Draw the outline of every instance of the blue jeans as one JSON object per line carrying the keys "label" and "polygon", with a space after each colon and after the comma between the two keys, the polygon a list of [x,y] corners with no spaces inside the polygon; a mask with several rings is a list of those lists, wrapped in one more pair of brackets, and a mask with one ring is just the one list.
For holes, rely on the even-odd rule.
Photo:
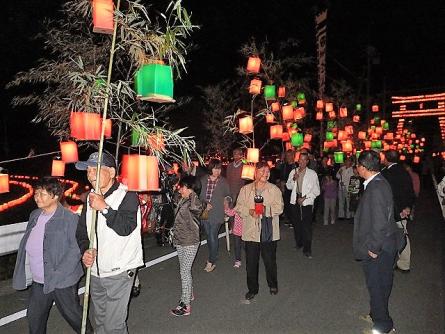
{"label": "blue jeans", "polygon": [[207,236],[207,241],[209,252],[209,257],[208,262],[215,264],[216,262],[218,251],[219,242],[218,239],[218,233],[220,228],[222,224],[216,223],[210,223],[210,221],[206,220],[205,220],[201,222],[203,226]]}

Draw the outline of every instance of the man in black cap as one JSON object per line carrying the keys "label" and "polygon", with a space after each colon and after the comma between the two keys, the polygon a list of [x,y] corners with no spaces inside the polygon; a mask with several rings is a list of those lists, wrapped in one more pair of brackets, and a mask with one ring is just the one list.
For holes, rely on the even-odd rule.
{"label": "man in black cap", "polygon": [[[126,321],[128,305],[135,275],[136,269],[143,265],[141,237],[141,222],[137,194],[128,191],[126,186],[116,181],[116,168],[114,159],[110,154],[103,152],[101,161],[99,191],[98,193],[92,192],[88,194],[88,204],[83,207],[76,234],[84,265],[91,268],[91,293],[96,333],[128,333]],[[88,161],[80,161],[76,163],[77,170],[87,170],[87,177],[92,186],[96,188],[96,176],[99,154],[96,152],[90,155]],[[89,234],[94,213],[97,214],[96,225],[96,244],[94,249],[89,249]]]}

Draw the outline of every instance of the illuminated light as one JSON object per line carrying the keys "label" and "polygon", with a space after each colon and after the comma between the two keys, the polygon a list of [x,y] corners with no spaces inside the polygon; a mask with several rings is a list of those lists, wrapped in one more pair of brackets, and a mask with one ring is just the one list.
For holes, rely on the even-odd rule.
{"label": "illuminated light", "polygon": [[257,95],[261,93],[262,81],[258,79],[252,79],[250,83],[249,89],[249,93],[255,95]]}
{"label": "illuminated light", "polygon": [[274,125],[270,127],[270,139],[282,139],[283,128],[282,125]]}
{"label": "illuminated light", "polygon": [[283,120],[293,120],[294,118],[294,114],[292,105],[286,105],[282,107],[282,116]]}
{"label": "illuminated light", "polygon": [[342,145],[342,151],[345,152],[352,152],[353,149],[352,142],[348,140],[348,141],[343,142]]}
{"label": "illuminated light", "polygon": [[304,118],[305,114],[305,109],[302,107],[301,107],[294,109],[293,115],[294,119],[295,120],[300,120],[300,119]]}
{"label": "illuminated light", "polygon": [[377,105],[372,105],[371,110],[372,108],[372,112],[378,112],[379,110],[379,106]]}
{"label": "illuminated light", "polygon": [[282,141],[285,142],[290,141],[291,136],[290,136],[289,132],[283,132],[282,137]]}
{"label": "illuminated light", "polygon": [[271,108],[272,112],[276,112],[280,110],[280,103],[278,102],[274,102],[271,104]]}
{"label": "illuminated light", "polygon": [[135,80],[134,80],[136,95],[139,100],[160,103],[172,103],[176,101],[173,98],[173,91],[174,87],[172,67],[161,63],[151,63],[142,65],[137,71],[135,75]]}
{"label": "illuminated light", "polygon": [[60,160],[54,160],[53,159],[52,164],[51,176],[58,177],[63,177],[65,173],[65,162]]}
{"label": "illuminated light", "polygon": [[266,123],[274,123],[275,119],[274,115],[270,113],[269,113],[265,115],[266,121]]}
{"label": "illuminated light", "polygon": [[360,122],[360,116],[358,115],[354,115],[353,118],[353,122],[357,123]]}
{"label": "illuminated light", "polygon": [[247,151],[247,160],[250,162],[255,163],[259,162],[259,149],[257,148],[248,148]]}
{"label": "illuminated light", "polygon": [[339,164],[344,163],[344,153],[342,152],[334,152],[334,159],[335,163]]}
{"label": "illuminated light", "polygon": [[371,147],[371,141],[365,141],[363,142],[366,149],[370,149]]}
{"label": "illuminated light", "polygon": [[400,155],[399,158],[400,161],[402,161],[406,160],[406,156],[404,155]]}
{"label": "illuminated light", "polygon": [[407,105],[403,104],[401,106],[400,104],[399,110],[402,111],[406,111],[406,106]]}
{"label": "illuminated light", "polygon": [[381,149],[382,147],[382,142],[379,140],[375,140],[371,141],[371,148],[374,149]]}
{"label": "illuminated light", "polygon": [[325,111],[328,112],[328,113],[333,111],[333,103],[327,102],[325,105]]}
{"label": "illuminated light", "polygon": [[339,130],[337,135],[337,139],[341,141],[344,140],[346,140],[348,137],[347,133],[345,133],[347,132],[343,130]]}
{"label": "illuminated light", "polygon": [[114,5],[112,0],[93,0],[92,6],[93,24],[93,32],[98,33],[109,34],[113,34],[114,28]]}
{"label": "illuminated light", "polygon": [[246,69],[247,69],[247,72],[252,73],[259,73],[261,64],[261,59],[258,57],[253,56],[248,58],[248,61]]}
{"label": "illuminated light", "polygon": [[384,137],[385,140],[394,140],[394,137],[393,133],[389,132],[385,134]]}
{"label": "illuminated light", "polygon": [[305,134],[304,137],[304,142],[308,143],[311,142],[312,138],[312,134]]}
{"label": "illuminated light", "polygon": [[359,131],[358,134],[358,138],[362,140],[365,140],[366,138],[366,132],[364,131]]}
{"label": "illuminated light", "polygon": [[284,86],[280,86],[278,89],[278,97],[280,98],[284,98],[286,94],[286,88]]}
{"label": "illuminated light", "polygon": [[242,170],[241,178],[244,179],[250,180],[254,180],[255,176],[255,166],[253,165],[244,164]]}
{"label": "illuminated light", "polygon": [[345,107],[341,107],[339,110],[339,117],[342,118],[346,118],[348,115],[347,108]]}
{"label": "illuminated light", "polygon": [[337,114],[333,111],[331,111],[328,113],[328,117],[331,119],[335,119],[336,115]]}
{"label": "illuminated light", "polygon": [[291,143],[290,144],[290,140],[289,142],[285,142],[285,148],[286,152],[288,150],[293,150],[293,147]]}
{"label": "illuminated light", "polygon": [[323,112],[317,112],[316,115],[316,120],[320,120],[319,121],[323,120]]}
{"label": "illuminated light", "polygon": [[276,90],[275,85],[265,85],[264,90],[264,96],[266,100],[267,101],[271,100],[275,100],[276,98]]}
{"label": "illuminated light", "polygon": [[294,133],[291,138],[291,142],[293,146],[298,147],[296,146],[301,146],[303,144],[303,140],[304,138],[302,133]]}
{"label": "illuminated light", "polygon": [[68,142],[60,142],[60,145],[62,160],[66,163],[78,162],[78,150],[77,145],[75,142],[71,141],[66,141]]}
{"label": "illuminated light", "polygon": [[414,112],[412,113],[394,114],[394,111],[392,116],[393,118],[404,117],[411,117],[409,118],[417,117],[436,116],[443,116],[445,115],[445,111],[437,112],[433,112],[429,111],[431,112],[422,113],[418,113]]}
{"label": "illuminated light", "polygon": [[362,109],[362,105],[360,104],[356,104],[356,108],[355,106],[356,111],[360,112]]}
{"label": "illuminated light", "polygon": [[104,134],[105,138],[111,138],[112,136],[112,120],[110,119],[106,119],[105,122],[105,127]]}
{"label": "illuminated light", "polygon": [[159,170],[158,161],[155,156],[150,156],[134,154],[130,155],[124,155],[122,162],[122,177],[123,183],[127,185],[129,191],[159,191]]}
{"label": "illuminated light", "polygon": [[165,149],[165,144],[164,139],[161,133],[159,133],[157,134],[149,135],[148,138],[148,145],[151,149],[159,151],[164,151]]}
{"label": "illuminated light", "polygon": [[324,104],[323,100],[317,100],[316,104],[316,108],[318,109],[322,109],[324,108]]}
{"label": "illuminated light", "polygon": [[383,132],[383,128],[381,127],[376,127],[375,132],[376,134],[381,135]]}
{"label": "illuminated light", "polygon": [[96,113],[84,112],[71,112],[70,117],[70,132],[72,137],[78,140],[100,140],[101,130],[101,124],[102,124],[100,115]]}
{"label": "illuminated light", "polygon": [[0,173],[0,193],[4,193],[9,192],[9,176],[8,174]]}
{"label": "illuminated light", "polygon": [[327,142],[334,140],[334,136],[333,132],[329,131],[327,132],[326,133],[326,141],[329,141]]}
{"label": "illuminated light", "polygon": [[239,119],[239,132],[242,134],[248,134],[253,132],[253,120],[251,116],[246,116]]}

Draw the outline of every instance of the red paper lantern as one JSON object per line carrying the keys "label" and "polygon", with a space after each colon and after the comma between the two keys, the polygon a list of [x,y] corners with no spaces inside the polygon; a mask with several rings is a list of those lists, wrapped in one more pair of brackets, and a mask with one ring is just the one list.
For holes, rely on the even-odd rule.
{"label": "red paper lantern", "polygon": [[323,120],[323,112],[317,112],[316,115],[316,120],[320,120],[319,121]]}
{"label": "red paper lantern", "polygon": [[101,119],[100,115],[96,113],[82,112],[72,112],[70,116],[70,123],[71,137],[75,138],[79,140],[100,140],[101,128]]}
{"label": "red paper lantern", "polygon": [[294,118],[293,109],[292,105],[286,105],[282,107],[282,116],[283,120],[293,120]]}
{"label": "red paper lantern", "polygon": [[302,119],[305,115],[305,111],[303,107],[301,107],[294,109],[294,111],[293,116],[295,120],[298,120]]}
{"label": "red paper lantern", "polygon": [[243,179],[254,180],[255,176],[255,166],[253,165],[244,164],[242,169],[242,173],[241,178]]}
{"label": "red paper lantern", "polygon": [[242,134],[248,134],[253,132],[253,120],[251,116],[246,116],[239,119],[239,132]]}
{"label": "red paper lantern", "polygon": [[282,125],[275,125],[270,127],[270,138],[273,139],[282,139],[283,128]]}
{"label": "red paper lantern", "polygon": [[348,141],[346,141],[342,143],[342,151],[345,152],[352,152],[353,147],[352,146],[352,142]]}
{"label": "red paper lantern", "polygon": [[354,115],[353,118],[353,122],[357,122],[356,123],[360,122],[360,116],[358,115]]}
{"label": "red paper lantern", "polygon": [[288,132],[284,132],[282,135],[282,141],[285,142],[290,141],[290,134]]}
{"label": "red paper lantern", "polygon": [[267,114],[265,115],[266,121],[266,123],[274,123],[274,115],[272,114]]}
{"label": "red paper lantern", "polygon": [[317,100],[316,105],[316,109],[322,109],[324,108],[324,104],[323,100]]}
{"label": "red paper lantern", "polygon": [[328,112],[332,112],[333,110],[333,103],[328,102],[328,103],[325,104],[325,111]]}
{"label": "red paper lantern", "polygon": [[343,130],[339,130],[337,136],[338,140],[342,141],[347,139],[348,137],[347,133],[345,133],[347,132]]}
{"label": "red paper lantern", "polygon": [[272,112],[276,112],[280,110],[280,103],[278,102],[274,102],[271,104],[271,108]]}
{"label": "red paper lantern", "polygon": [[289,142],[285,142],[285,148],[286,152],[288,150],[293,150],[294,148],[290,142],[289,140]]}
{"label": "red paper lantern", "polygon": [[345,126],[345,132],[349,135],[353,135],[354,131],[353,126],[351,125],[347,125],[349,126]]}
{"label": "red paper lantern", "polygon": [[250,83],[249,89],[249,93],[253,95],[257,95],[261,93],[262,81],[258,79],[252,79]]}
{"label": "red paper lantern", "polygon": [[134,154],[135,155],[130,155],[124,156],[122,164],[122,181],[127,184],[128,190],[133,191],[159,191],[159,172],[158,161],[155,156],[150,156]]}
{"label": "red paper lantern", "polygon": [[344,118],[348,116],[347,109],[346,107],[341,107],[339,110],[339,116],[340,118]]}
{"label": "red paper lantern", "polygon": [[405,155],[400,155],[399,160],[403,161],[406,160],[406,159]]}
{"label": "red paper lantern", "polygon": [[280,86],[278,89],[278,97],[283,98],[285,97],[286,93],[286,88],[284,86]]}
{"label": "red paper lantern", "polygon": [[106,119],[105,122],[105,129],[104,134],[105,138],[111,138],[112,136],[112,123],[111,119]]}
{"label": "red paper lantern", "polygon": [[420,162],[420,157],[418,156],[414,156],[413,161],[413,163],[417,163],[416,164]]}
{"label": "red paper lantern", "polygon": [[259,149],[257,148],[248,148],[247,151],[247,160],[250,162],[255,163],[259,162]]}
{"label": "red paper lantern", "polygon": [[68,142],[60,142],[60,147],[61,151],[62,161],[66,163],[70,163],[78,161],[78,150],[77,145],[75,142],[71,141],[66,141]]}
{"label": "red paper lantern", "polygon": [[305,134],[304,137],[304,142],[308,143],[311,142],[312,138],[312,135],[310,134]]}
{"label": "red paper lantern", "polygon": [[52,163],[52,167],[51,176],[58,177],[63,177],[65,173],[65,162],[60,160],[53,160]]}
{"label": "red paper lantern", "polygon": [[259,73],[261,64],[261,59],[258,57],[249,57],[247,65],[247,72],[252,73]]}
{"label": "red paper lantern", "polygon": [[375,133],[379,135],[381,135],[383,132],[383,128],[381,127],[376,127],[375,129]]}
{"label": "red paper lantern", "polygon": [[372,112],[378,112],[379,110],[379,106],[377,105],[372,105]]}
{"label": "red paper lantern", "polygon": [[0,174],[0,193],[4,193],[9,192],[9,175],[7,174],[2,174],[4,173]]}
{"label": "red paper lantern", "polygon": [[114,28],[114,5],[112,0],[93,0],[92,10],[93,14],[93,32],[100,33],[109,34],[113,34]]}
{"label": "red paper lantern", "polygon": [[370,149],[371,147],[371,141],[364,141],[364,144],[366,149]]}

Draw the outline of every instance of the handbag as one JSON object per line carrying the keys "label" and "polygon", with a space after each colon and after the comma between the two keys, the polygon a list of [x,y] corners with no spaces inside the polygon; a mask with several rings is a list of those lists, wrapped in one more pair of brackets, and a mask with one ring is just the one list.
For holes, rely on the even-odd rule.
{"label": "handbag", "polygon": [[[273,240],[273,227],[272,222],[273,216],[267,217],[263,215],[261,218],[261,231],[260,242],[272,242]],[[271,208],[270,210],[270,215],[271,213]]]}
{"label": "handbag", "polygon": [[209,210],[205,209],[206,210],[203,210],[201,214],[199,219],[202,220],[208,220],[209,218]]}

